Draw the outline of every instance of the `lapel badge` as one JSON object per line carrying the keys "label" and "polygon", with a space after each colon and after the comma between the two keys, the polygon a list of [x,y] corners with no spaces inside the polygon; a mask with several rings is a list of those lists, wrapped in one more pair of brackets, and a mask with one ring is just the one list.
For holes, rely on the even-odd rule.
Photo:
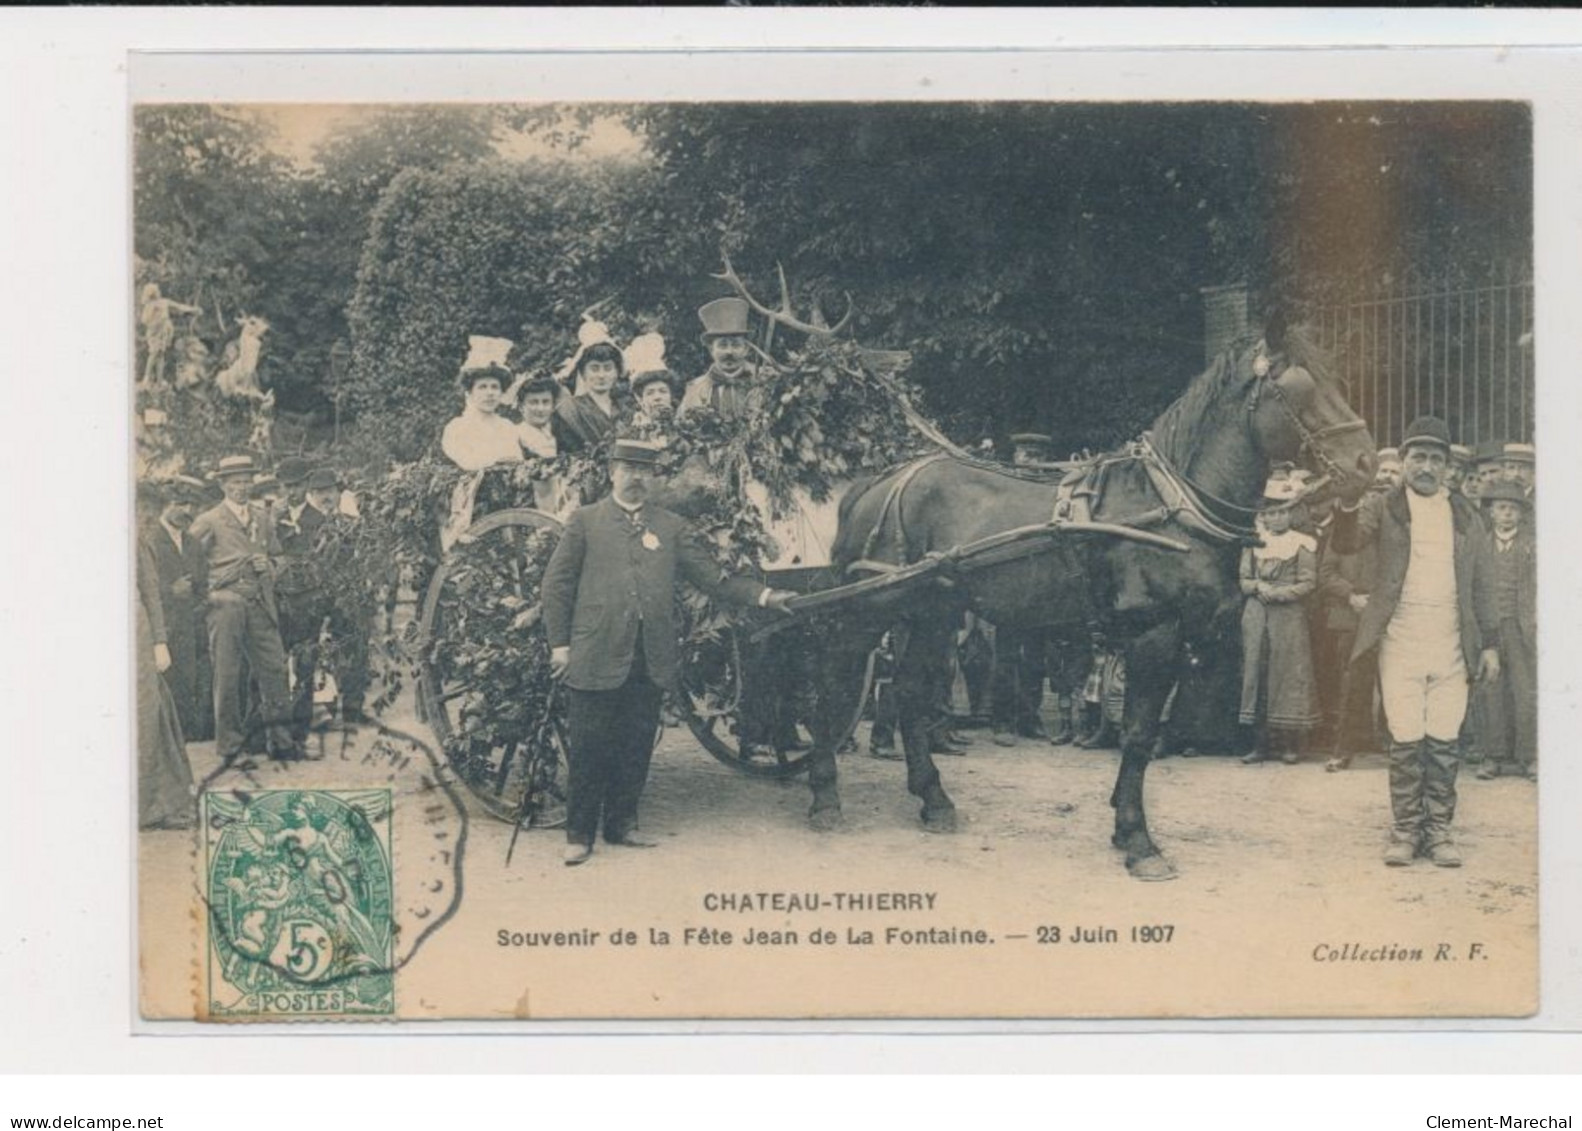
{"label": "lapel badge", "polygon": [[641,543],[645,549],[652,551],[660,549],[660,542],[657,536],[650,530],[644,532],[641,539]]}

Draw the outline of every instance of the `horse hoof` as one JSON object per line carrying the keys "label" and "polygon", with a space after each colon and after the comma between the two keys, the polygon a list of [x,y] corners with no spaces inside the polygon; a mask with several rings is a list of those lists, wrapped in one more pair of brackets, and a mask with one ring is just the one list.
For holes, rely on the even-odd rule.
{"label": "horse hoof", "polygon": [[1129,874],[1135,879],[1148,882],[1168,881],[1177,878],[1178,874],[1176,870],[1162,854],[1155,854],[1127,862]]}
{"label": "horse hoof", "polygon": [[956,833],[958,826],[956,810],[953,807],[933,810],[925,809],[922,814],[922,823],[925,831],[933,833],[947,834]]}
{"label": "horse hoof", "polygon": [[809,824],[815,831],[824,832],[830,832],[839,829],[843,822],[843,814],[839,804],[812,809],[809,814]]}

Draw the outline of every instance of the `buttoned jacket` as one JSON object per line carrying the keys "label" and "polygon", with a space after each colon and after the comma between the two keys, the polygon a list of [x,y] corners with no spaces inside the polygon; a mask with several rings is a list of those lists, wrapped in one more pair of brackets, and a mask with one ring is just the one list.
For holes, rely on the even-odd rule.
{"label": "buttoned jacket", "polygon": [[[1411,556],[1411,511],[1405,492],[1409,489],[1404,484],[1380,496],[1367,499],[1357,509],[1336,513],[1333,536],[1337,551],[1354,554],[1371,546],[1375,553],[1375,575],[1367,606],[1360,615],[1353,658],[1377,648],[1399,602]],[[1469,501],[1457,494],[1450,495],[1453,530],[1453,561],[1457,594],[1458,620],[1463,655],[1469,675],[1477,672],[1480,652],[1495,643],[1495,596],[1489,559],[1490,537],[1480,515]]]}
{"label": "buttoned jacket", "polygon": [[679,631],[675,616],[675,587],[679,576],[712,596],[744,605],[757,601],[764,588],[756,582],[727,575],[692,538],[683,518],[652,504],[643,506],[638,524],[610,497],[573,512],[545,571],[542,584],[544,619],[550,647],[570,646],[567,686],[587,692],[617,688],[629,678],[640,629],[648,678],[663,687],[675,687],[679,667]]}

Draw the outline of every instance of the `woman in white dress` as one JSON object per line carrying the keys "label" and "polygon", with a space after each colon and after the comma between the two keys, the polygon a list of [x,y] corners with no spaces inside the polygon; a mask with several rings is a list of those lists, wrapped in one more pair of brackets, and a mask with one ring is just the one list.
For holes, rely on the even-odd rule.
{"label": "woman in white dress", "polygon": [[497,412],[506,387],[511,383],[511,373],[503,362],[511,344],[505,339],[471,338],[471,352],[458,377],[466,400],[462,413],[447,423],[441,435],[441,450],[452,463],[470,473],[457,483],[451,502],[450,513],[441,533],[441,548],[448,550],[473,521],[485,470],[504,464],[516,464],[522,462],[522,447],[517,425]]}
{"label": "woman in white dress", "polygon": [[501,366],[486,366],[462,370],[460,378],[467,402],[462,413],[446,424],[441,437],[441,447],[445,455],[458,466],[467,471],[480,471],[499,463],[521,461],[522,453],[517,426],[497,413],[504,389],[510,382],[510,372]]}

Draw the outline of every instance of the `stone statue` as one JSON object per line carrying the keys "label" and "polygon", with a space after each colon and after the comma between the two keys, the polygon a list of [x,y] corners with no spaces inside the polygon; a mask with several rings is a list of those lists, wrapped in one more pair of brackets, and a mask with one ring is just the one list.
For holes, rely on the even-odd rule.
{"label": "stone statue", "polygon": [[163,297],[158,284],[150,282],[142,288],[139,307],[139,322],[143,330],[146,353],[146,358],[141,383],[145,385],[163,383],[166,357],[175,336],[175,328],[172,313],[198,314],[200,308]]}
{"label": "stone statue", "polygon": [[272,404],[274,395],[262,392],[257,379],[257,368],[260,358],[263,334],[270,328],[268,322],[260,317],[245,314],[240,320],[240,335],[234,343],[235,357],[216,376],[216,386],[222,394],[229,398],[263,402],[267,399]]}

